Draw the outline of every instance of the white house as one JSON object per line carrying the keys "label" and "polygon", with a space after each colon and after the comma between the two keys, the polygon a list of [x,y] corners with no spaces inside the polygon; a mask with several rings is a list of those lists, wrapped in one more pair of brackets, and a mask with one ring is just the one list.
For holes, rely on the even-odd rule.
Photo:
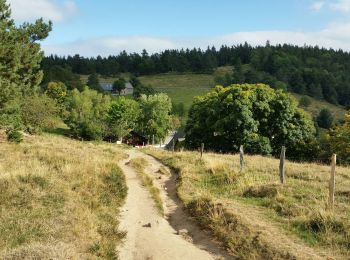
{"label": "white house", "polygon": [[[113,95],[115,95],[118,94],[113,91],[113,83],[100,83],[101,88],[106,92],[108,92],[112,94]],[[122,90],[121,95],[132,95],[134,90],[134,89],[131,83],[130,82],[126,82],[125,84],[125,88],[126,89]]]}

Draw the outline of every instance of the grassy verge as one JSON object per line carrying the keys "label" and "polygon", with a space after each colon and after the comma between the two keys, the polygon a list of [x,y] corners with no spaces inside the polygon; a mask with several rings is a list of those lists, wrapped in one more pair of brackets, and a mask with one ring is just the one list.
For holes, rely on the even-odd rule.
{"label": "grassy verge", "polygon": [[[327,212],[328,183],[330,167],[316,164],[304,164],[288,162],[287,167],[287,185],[279,185],[278,173],[279,161],[274,159],[257,156],[246,156],[245,169],[243,173],[239,173],[239,155],[229,155],[205,154],[202,161],[197,153],[187,152],[173,154],[163,151],[149,150],[148,153],[159,159],[165,164],[179,172],[181,181],[177,192],[191,214],[204,226],[211,229],[220,240],[224,242],[228,249],[243,258],[306,258],[317,252],[323,255],[341,259],[350,256],[350,195],[350,176],[348,168],[337,167],[337,187],[335,212]],[[284,239],[290,239],[291,244],[298,240],[297,245],[286,248],[285,244],[289,244]],[[292,248],[303,248],[298,252]]]}
{"label": "grassy verge", "polygon": [[162,200],[160,194],[160,190],[156,187],[154,186],[152,178],[144,172],[145,167],[147,167],[148,163],[144,158],[135,158],[137,159],[133,159],[130,161],[130,165],[135,169],[139,176],[141,180],[143,185],[148,189],[151,195],[151,196],[155,203],[157,209],[161,215],[164,215],[164,209]]}
{"label": "grassy verge", "polygon": [[27,258],[79,259],[96,258],[113,259],[117,257],[116,247],[126,235],[118,230],[118,211],[126,196],[127,190],[124,176],[115,163],[119,160],[126,157],[123,152],[114,146],[107,144],[101,144],[83,143],[52,135],[46,135],[37,137],[27,137],[24,143],[17,145],[4,142],[0,143],[0,258],[18,259]]}

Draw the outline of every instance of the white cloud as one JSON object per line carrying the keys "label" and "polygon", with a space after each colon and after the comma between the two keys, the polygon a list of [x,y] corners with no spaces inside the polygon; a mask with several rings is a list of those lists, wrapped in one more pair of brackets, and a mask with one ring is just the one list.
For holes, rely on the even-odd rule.
{"label": "white cloud", "polygon": [[31,21],[42,17],[46,20],[51,20],[55,22],[59,22],[76,13],[77,13],[78,9],[74,0],[66,0],[62,1],[54,0],[10,0],[8,1],[11,6],[13,17],[16,21],[21,21],[19,22],[27,21]]}
{"label": "white cloud", "polygon": [[240,32],[209,38],[196,38],[190,39],[168,38],[147,37],[139,36],[119,37],[115,36],[92,39],[80,40],[73,42],[54,45],[44,45],[43,48],[46,54],[70,55],[79,54],[85,56],[95,56],[100,55],[102,56],[115,55],[124,50],[128,52],[141,52],[144,48],[150,53],[158,52],[167,49],[175,49],[199,47],[203,49],[212,45],[219,47],[224,44],[231,45],[247,42],[253,45],[264,45],[268,39],[271,44],[282,44],[287,43],[301,46],[305,45],[316,45],[323,47],[350,51],[350,23],[340,24],[342,23],[332,23],[323,30],[311,32],[299,31],[262,31]]}
{"label": "white cloud", "polygon": [[43,48],[46,54],[70,55],[79,54],[86,56],[95,56],[100,55],[104,56],[113,55],[119,54],[121,51],[125,50],[129,52],[140,52],[144,49],[151,53],[158,52],[165,49],[171,49],[179,47],[175,42],[170,39],[166,39],[153,37],[136,36],[122,37],[112,36],[110,37],[104,37],[96,39],[80,40],[68,43],[53,45],[44,45]]}
{"label": "white cloud", "polygon": [[329,4],[330,8],[334,11],[338,11],[346,13],[350,12],[350,0],[339,0],[335,2]]}
{"label": "white cloud", "polygon": [[317,12],[321,11],[321,9],[325,6],[325,2],[323,1],[316,1],[318,2],[314,2],[310,7],[311,10],[315,12]]}

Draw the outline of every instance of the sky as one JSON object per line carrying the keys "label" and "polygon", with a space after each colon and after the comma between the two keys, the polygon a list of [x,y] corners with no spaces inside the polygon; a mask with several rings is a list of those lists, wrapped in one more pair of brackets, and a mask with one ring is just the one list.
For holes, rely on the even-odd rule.
{"label": "sky", "polygon": [[104,56],[115,55],[124,50],[128,52],[141,52],[144,48],[150,53],[158,52],[167,49],[173,49],[214,46],[231,45],[247,42],[253,45],[264,45],[268,39],[271,44],[280,44],[287,43],[299,45],[316,45],[323,47],[350,51],[350,0],[174,0],[23,0],[7,0],[11,5],[13,17],[18,24],[25,22],[32,22],[36,19],[42,17],[53,22],[53,30],[50,35],[42,44],[45,54],[70,55],[78,54],[89,57],[99,55]]}

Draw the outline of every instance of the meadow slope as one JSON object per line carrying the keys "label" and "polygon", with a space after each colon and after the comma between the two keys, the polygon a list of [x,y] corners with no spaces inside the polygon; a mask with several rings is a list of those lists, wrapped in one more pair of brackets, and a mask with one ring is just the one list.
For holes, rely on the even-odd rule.
{"label": "meadow slope", "polygon": [[328,257],[335,259],[350,258],[350,218],[350,177],[349,168],[337,167],[336,203],[334,212],[327,211],[328,189],[328,183],[331,167],[324,165],[287,162],[286,170],[287,182],[284,186],[279,183],[278,169],[280,160],[259,156],[246,156],[244,172],[239,172],[239,155],[224,155],[209,153],[205,153],[202,160],[197,152],[183,152],[173,153],[149,149],[145,152],[160,160],[179,174],[178,194],[184,203],[187,209],[205,228],[209,228],[225,245],[233,253],[243,259],[296,259],[324,259]]}
{"label": "meadow slope", "polygon": [[123,202],[127,192],[124,176],[116,163],[126,156],[120,148],[110,144],[80,142],[57,136],[46,135],[40,136],[27,136],[22,144],[12,144],[5,141],[4,136],[0,134],[0,259],[21,259],[25,258],[42,259],[87,259],[96,258],[111,259],[117,256],[116,246],[120,243],[125,234],[118,230],[118,220],[119,208]]}

